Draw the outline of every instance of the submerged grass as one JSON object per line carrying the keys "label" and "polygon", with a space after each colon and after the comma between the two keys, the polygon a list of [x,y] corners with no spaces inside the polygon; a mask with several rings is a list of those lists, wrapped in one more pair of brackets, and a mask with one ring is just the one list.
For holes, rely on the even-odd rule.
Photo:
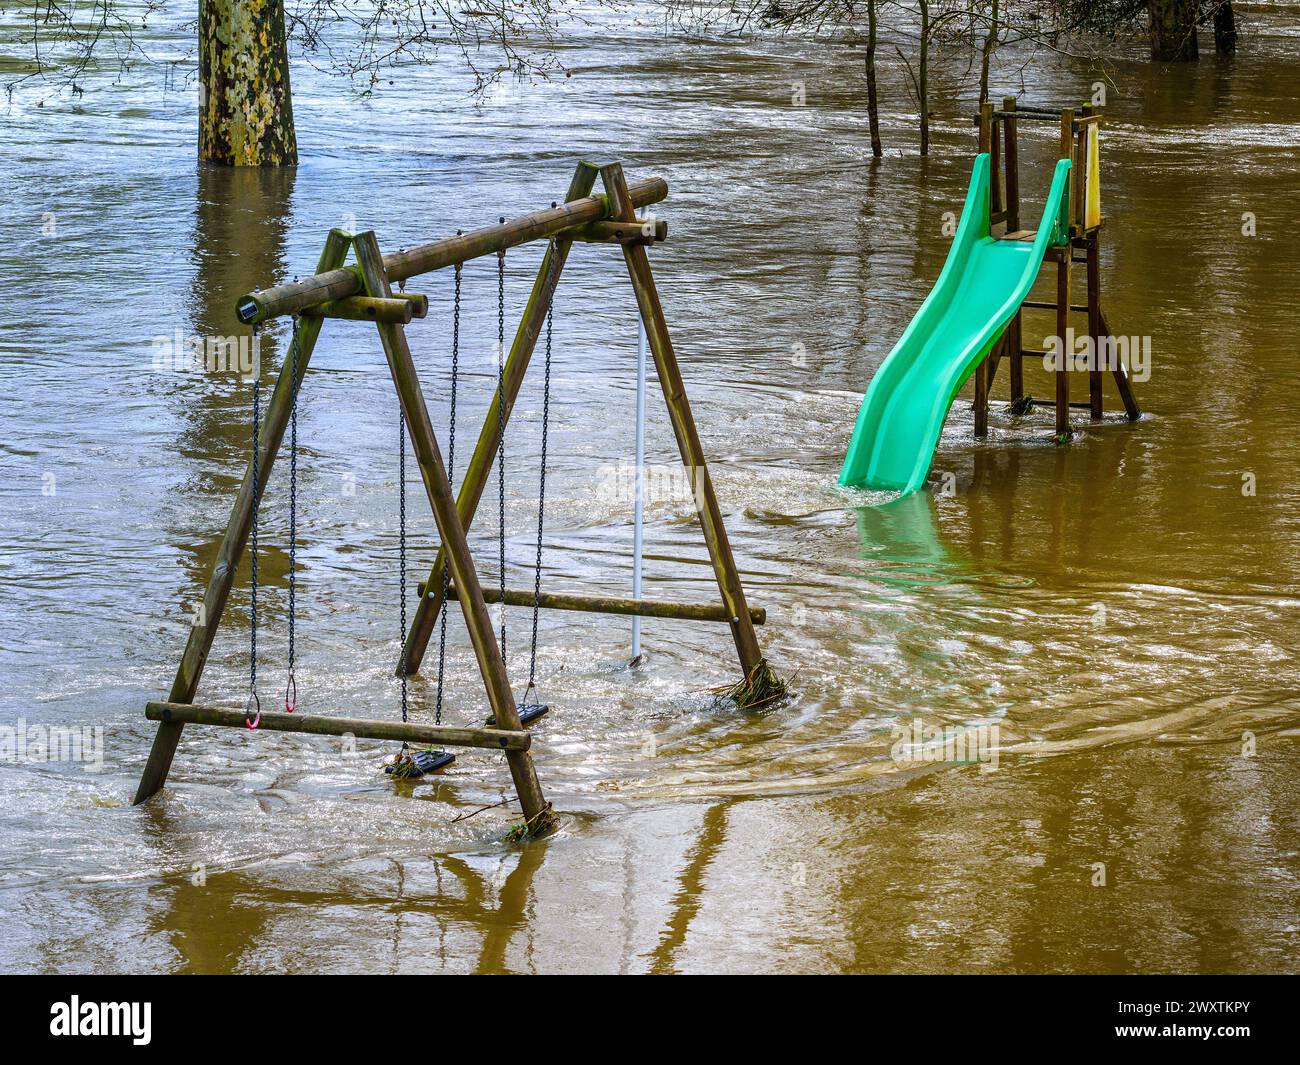
{"label": "submerged grass", "polygon": [[718,697],[732,700],[740,709],[751,709],[778,701],[788,694],[787,683],[780,678],[765,659],[761,659],[751,672],[741,680],[732,684],[706,689],[712,694]]}

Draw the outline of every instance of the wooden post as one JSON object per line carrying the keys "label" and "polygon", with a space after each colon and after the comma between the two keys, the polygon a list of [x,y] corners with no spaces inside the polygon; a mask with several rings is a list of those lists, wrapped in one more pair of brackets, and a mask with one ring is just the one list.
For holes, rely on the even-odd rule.
{"label": "wooden post", "polygon": [[[503,415],[498,411],[503,396],[497,392],[485,417],[476,446],[462,481],[457,507],[462,525],[467,529],[472,523],[501,443],[501,432],[509,420],[539,335],[546,319],[560,275],[572,245],[569,239],[557,237],[546,251],[502,373],[505,407]],[[445,550],[440,548],[426,583],[434,593],[420,598],[396,670],[399,675],[418,672],[442,606],[443,574],[446,567]],[[566,196],[566,203],[589,198],[598,171],[594,165],[584,162],[578,165]]]}
{"label": "wooden post", "polygon": [[1055,432],[1058,437],[1069,437],[1072,432],[1069,419],[1069,362],[1073,355],[1066,347],[1070,301],[1071,250],[1068,244],[1061,251],[1058,262],[1056,330],[1059,343],[1060,362],[1057,367],[1055,377]]}
{"label": "wooden post", "polygon": [[[500,728],[516,732],[522,728],[511,687],[486,607],[465,534],[402,325],[391,323],[377,323],[411,442],[442,541],[446,546],[451,576],[460,592],[464,618],[487,692],[493,718]],[[512,749],[506,756],[530,836],[544,836],[555,829],[556,820],[543,796],[530,753]],[[373,231],[355,235],[353,242],[367,295],[379,298],[393,298],[383,258]]]}
{"label": "wooden post", "polygon": [[1088,327],[1093,353],[1093,362],[1089,369],[1089,411],[1091,420],[1096,421],[1103,417],[1102,366],[1101,362],[1102,334],[1100,319],[1100,277],[1099,234],[1095,231],[1086,237],[1086,261]]}
{"label": "wooden post", "polygon": [[1013,406],[1024,399],[1023,378],[1023,361],[1020,354],[1023,347],[1022,326],[1022,312],[1018,308],[1008,326],[1008,353],[1010,357],[1009,370],[1009,385],[1010,401]]}
{"label": "wooden post", "polygon": [[979,438],[986,437],[988,432],[988,388],[991,353],[979,362],[975,370],[974,429],[974,435]]}
{"label": "wooden post", "polygon": [[[1073,254],[1071,237],[1074,228],[1070,225],[1065,246],[1058,250],[1056,326],[1062,362],[1057,366],[1055,406],[1056,410],[1055,429],[1057,437],[1068,437],[1072,434],[1069,422],[1069,363],[1073,353],[1065,350],[1070,308],[1070,277]],[[1066,218],[1072,221],[1076,215],[1078,195],[1077,187],[1078,167],[1074,163],[1074,113],[1072,109],[1064,109],[1061,116],[1060,139],[1060,157],[1072,160],[1072,182],[1071,203]]]}
{"label": "wooden post", "polygon": [[988,369],[986,385],[986,393],[991,397],[998,369],[1002,360],[1007,356],[1008,348],[1009,326],[999,337],[991,349],[988,359]]}
{"label": "wooden post", "polygon": [[[760,650],[713,487],[683,381],[673,348],[644,245],[623,245],[623,252],[682,460],[691,475],[698,514],[723,602],[731,619],[730,626],[744,675],[748,678],[760,673],[767,665]],[[614,163],[601,167],[601,178],[615,219],[628,220],[635,218],[634,205],[620,164]]]}
{"label": "wooden post", "polygon": [[[1007,233],[1018,232],[1021,226],[1018,166],[1018,136],[1017,101],[1015,96],[1008,96],[1003,99],[1004,120],[1005,177],[1007,208]],[[1022,403],[1025,397],[1023,381],[1023,359],[1020,354],[1023,349],[1023,322],[1021,309],[1018,308],[1008,325],[1006,332],[1006,354],[1010,359],[1008,370],[1009,380],[1009,398],[1013,408]]]}
{"label": "wooden post", "polygon": [[[192,703],[225,608],[239,562],[243,554],[262,494],[291,415],[295,386],[291,368],[287,362],[281,368],[257,438],[259,481],[254,491],[252,457],[239,490],[205,592],[200,623],[192,628],[167,701],[174,703]],[[160,723],[133,801],[136,805],[148,799],[164,785],[184,726],[180,721]],[[299,389],[324,321],[323,317],[300,320],[298,332],[297,385]],[[318,264],[318,273],[336,270],[346,259],[350,237],[337,228],[329,233]]]}
{"label": "wooden post", "polygon": [[[990,154],[990,212],[994,215],[1004,215],[1005,204],[1003,193],[1002,179],[1001,122],[995,117],[991,117]],[[990,101],[988,105],[992,116],[993,109]]]}
{"label": "wooden post", "polygon": [[1020,209],[1018,175],[1018,144],[1016,110],[1016,96],[1004,97],[1003,106],[1004,116],[1003,121],[1005,156],[1004,172],[1007,216],[1007,232],[1011,233],[1020,230]]}
{"label": "wooden post", "polygon": [[[993,152],[994,130],[994,109],[991,101],[985,101],[980,104],[978,116],[978,153],[983,154]],[[994,191],[996,184],[992,169],[990,167],[990,192],[987,203],[988,223],[991,229],[993,215],[995,211],[995,195]]]}
{"label": "wooden post", "polygon": [[[1071,186],[1069,211],[1068,216],[1070,237],[1078,236],[1082,232],[1084,213],[1085,188],[1083,179],[1086,166],[1086,150],[1083,145],[1083,139],[1086,134],[1085,128],[1081,123],[1076,132],[1074,114],[1073,110],[1068,109],[1062,113],[1062,158],[1070,158],[1072,162],[1070,181]],[[1068,149],[1066,142],[1068,136]]]}

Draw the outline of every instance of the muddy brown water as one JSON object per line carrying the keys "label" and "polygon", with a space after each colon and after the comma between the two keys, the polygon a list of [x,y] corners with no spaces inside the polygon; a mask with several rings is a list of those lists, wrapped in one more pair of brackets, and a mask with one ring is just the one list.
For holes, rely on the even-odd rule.
{"label": "muddy brown water", "polygon": [[[1300,640],[1300,446],[1297,433],[1300,7],[1256,8],[1240,59],[1163,70],[1126,45],[1112,56],[1104,157],[1104,305],[1114,329],[1152,342],[1140,424],[1111,413],[1065,448],[1051,446],[1049,414],[1013,421],[999,403],[987,442],[972,438],[968,397],[956,403],[933,466],[938,491],[897,502],[838,490],[835,479],[864,387],[942,266],[944,211],[959,211],[973,155],[972,84],[955,58],[936,70],[934,154],[920,160],[900,69],[884,71],[886,160],[869,160],[859,56],[831,43],[678,37],[632,24],[579,37],[564,82],[503,86],[475,107],[450,66],[414,70],[371,102],[340,100],[338,83],[295,66],[302,166],[281,174],[196,169],[191,92],[155,65],[118,79],[103,71],[77,101],[23,91],[3,113],[4,284],[0,404],[0,699],[6,726],[103,728],[102,766],[7,756],[0,841],[1,969],[19,971],[1274,971],[1300,968],[1297,644]],[[555,200],[578,158],[622,159],[630,175],[664,175],[671,240],[652,256],[750,601],[769,610],[762,640],[797,694],[766,713],[737,714],[699,693],[736,672],[725,629],[647,620],[645,666],[629,671],[627,619],[543,615],[537,672],[552,713],[536,730],[539,776],[565,821],[558,837],[523,849],[502,842],[515,815],[504,807],[452,822],[507,792],[500,759],[471,752],[441,778],[397,789],[375,771],[385,745],[187,729],[166,793],[141,809],[128,804],[152,735],[142,703],[166,692],[245,462],[250,390],[233,375],[159,371],[154,337],[231,333],[234,295],[310,270],[330,226],[374,227],[388,248],[491,222]],[[303,706],[320,713],[398,716],[396,407],[377,340],[360,324],[327,328],[304,389],[301,416],[298,645]],[[631,503],[616,486],[632,455],[634,304],[615,250],[578,247],[558,297],[543,586],[625,595],[631,571]],[[648,454],[659,478],[647,525],[647,595],[707,601],[715,592],[689,504],[675,494],[668,420],[653,403]],[[507,527],[510,583],[530,581],[542,393],[533,375],[509,432]],[[494,380],[495,277],[488,260],[466,267],[459,464]],[[284,680],[287,507],[283,467],[263,509],[261,686],[272,701]],[[451,275],[419,279],[432,313],[410,331],[435,421],[447,428]],[[1078,102],[1098,78],[1086,62],[1051,54],[1008,56],[994,81],[1042,105]],[[897,731],[915,722],[997,729],[998,767],[894,758]],[[248,587],[241,579],[201,688],[206,701],[238,701],[246,681]],[[460,624],[448,635],[447,720],[476,722],[485,702]],[[1024,135],[1022,182],[1031,218],[1044,197],[1055,133],[1043,126]],[[541,249],[509,255],[507,309],[517,315]],[[412,582],[429,563],[432,521],[414,489]],[[507,614],[511,676],[526,674],[528,612]],[[161,23],[145,43],[161,59],[184,52],[185,30]],[[485,579],[495,579],[493,506],[473,539]],[[431,712],[433,670],[411,687],[416,714]],[[1050,396],[1050,379],[1031,366],[1029,391]]]}

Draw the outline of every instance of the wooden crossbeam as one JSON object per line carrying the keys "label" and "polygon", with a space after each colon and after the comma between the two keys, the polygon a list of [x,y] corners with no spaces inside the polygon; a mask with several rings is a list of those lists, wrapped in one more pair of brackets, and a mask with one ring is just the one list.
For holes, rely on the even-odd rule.
{"label": "wooden crossbeam", "polygon": [[[400,741],[424,744],[526,752],[531,746],[532,735],[525,730],[444,727],[415,722],[388,721],[279,712],[262,712],[257,730]],[[148,702],[145,711],[146,719],[167,723],[194,724],[248,729],[248,719],[244,709],[163,702]]]}
{"label": "wooden crossbeam", "polygon": [[[537,240],[543,240],[569,228],[614,217],[606,196],[586,196],[495,225],[386,255],[382,266],[390,282],[396,282]],[[296,312],[323,302],[363,294],[365,287],[358,270],[343,267],[320,271],[311,277],[240,296],[235,310],[241,322],[251,324]],[[654,177],[635,182],[628,191],[637,208],[662,201],[668,193],[666,181]]]}

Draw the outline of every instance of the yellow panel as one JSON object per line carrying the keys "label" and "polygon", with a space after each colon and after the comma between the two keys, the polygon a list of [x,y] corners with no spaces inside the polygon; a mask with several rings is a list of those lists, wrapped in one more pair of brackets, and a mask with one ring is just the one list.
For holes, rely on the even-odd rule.
{"label": "yellow panel", "polygon": [[1099,145],[1098,125],[1094,123],[1088,128],[1087,145],[1087,176],[1085,228],[1091,229],[1101,224],[1100,195]]}

